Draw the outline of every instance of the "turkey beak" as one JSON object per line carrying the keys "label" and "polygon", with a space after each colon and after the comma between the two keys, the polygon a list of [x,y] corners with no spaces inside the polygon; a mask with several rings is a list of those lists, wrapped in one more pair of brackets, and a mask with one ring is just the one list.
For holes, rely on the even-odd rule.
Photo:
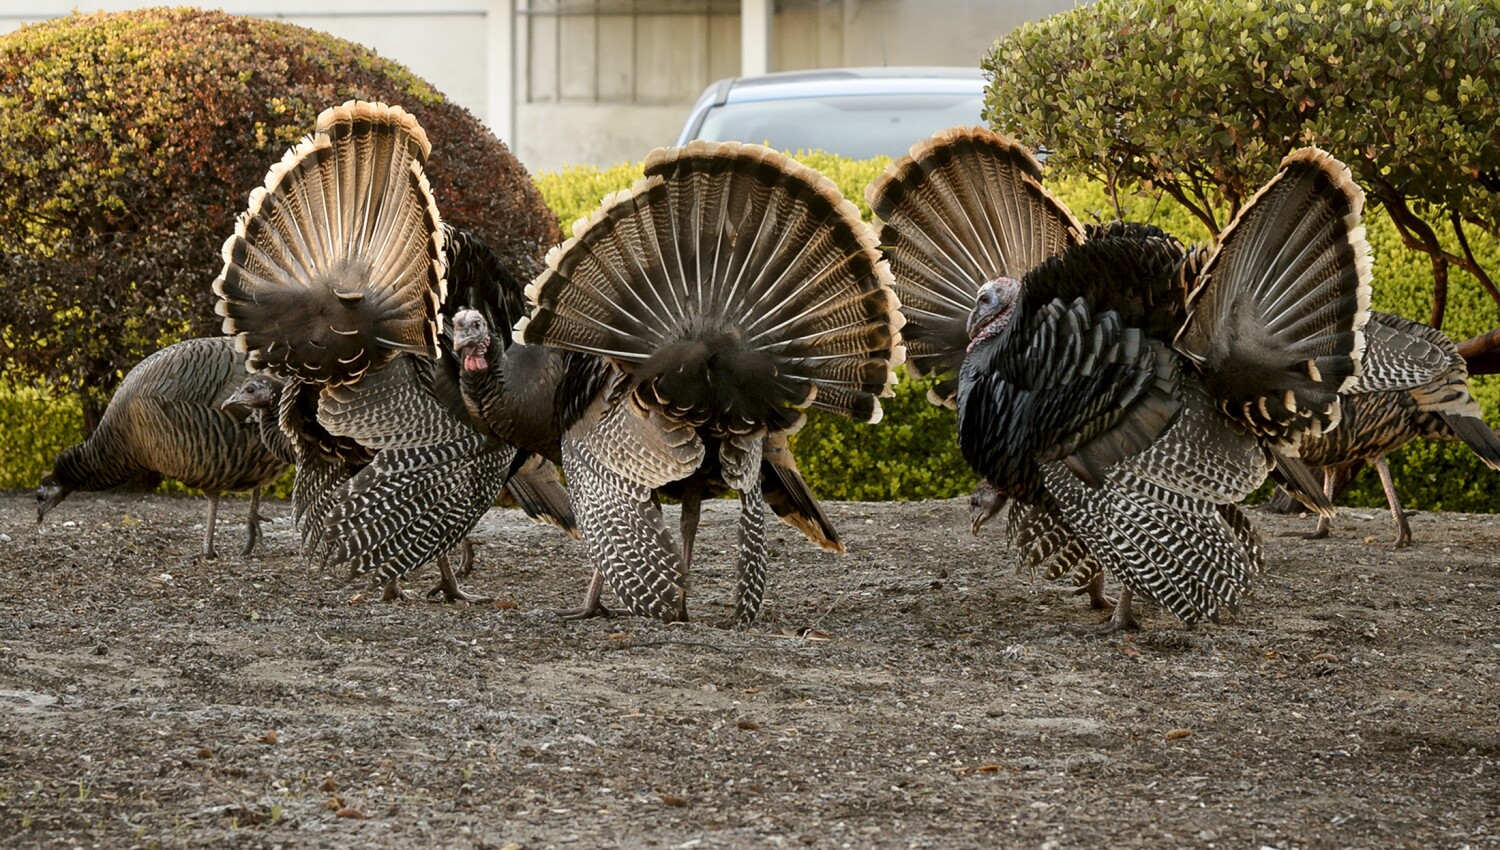
{"label": "turkey beak", "polygon": [[230,414],[236,418],[242,420],[250,414],[248,399],[241,388],[235,392],[221,403],[220,409]]}
{"label": "turkey beak", "polygon": [[452,346],[455,353],[461,353],[464,349],[477,344],[487,336],[488,332],[487,324],[480,313],[472,310],[464,310],[456,314],[451,321]]}
{"label": "turkey beak", "polygon": [[243,408],[247,400],[243,398],[241,392],[238,390],[223,401],[220,406],[221,410],[229,411],[233,408]]}
{"label": "turkey beak", "polygon": [[57,485],[49,486],[45,484],[37,489],[37,520],[38,526],[42,523],[46,514],[66,497],[69,491]]}
{"label": "turkey beak", "polygon": [[1001,301],[998,287],[995,282],[990,282],[983,285],[977,293],[975,306],[971,311],[967,320],[966,329],[968,336],[972,339],[976,332],[983,327],[999,310]]}

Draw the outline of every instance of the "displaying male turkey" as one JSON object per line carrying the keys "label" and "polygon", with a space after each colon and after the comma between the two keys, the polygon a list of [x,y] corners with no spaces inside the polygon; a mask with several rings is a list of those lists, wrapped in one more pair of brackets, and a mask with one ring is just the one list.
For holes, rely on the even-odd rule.
{"label": "displaying male turkey", "polygon": [[[696,142],[686,147],[654,150],[646,159],[642,181],[610,198],[547,257],[547,268],[525,291],[534,311],[517,325],[512,346],[478,316],[459,314],[454,334],[470,402],[504,438],[560,458],[580,528],[598,572],[634,614],[674,621],[686,619],[687,571],[701,500],[727,488],[741,500],[736,621],[752,622],[762,603],[767,565],[764,513],[766,503],[826,550],[843,547],[797,470],[786,441],[812,406],[871,423],[880,420],[879,395],[889,395],[902,354],[899,311],[871,232],[830,181],[787,157],[756,145]],[[682,498],[681,546],[667,532],[657,494]],[[597,611],[592,595],[581,612]]]}
{"label": "displaying male turkey", "polygon": [[247,526],[248,538],[241,554],[250,554],[260,538],[260,491],[288,467],[262,440],[257,422],[249,421],[243,409],[223,410],[220,405],[246,379],[245,359],[226,338],[185,340],[153,353],[129,371],[111,399],[95,431],[82,443],[65,449],[56,457],[52,471],[43,477],[37,492],[38,522],[72,492],[107,490],[149,473],[157,473],[203,491],[209,500],[201,552],[204,557],[216,557],[214,542],[219,497],[224,492],[250,490],[252,494]]}
{"label": "displaying male turkey", "polygon": [[[1500,469],[1500,439],[1483,420],[1481,410],[1469,392],[1467,365],[1454,343],[1440,331],[1418,322],[1386,313],[1372,312],[1367,332],[1363,374],[1343,396],[1343,419],[1338,428],[1319,435],[1306,434],[1298,443],[1300,457],[1310,465],[1325,467],[1325,491],[1331,500],[1336,466],[1372,462],[1378,471],[1397,530],[1396,547],[1401,549],[1413,542],[1410,527],[1400,505],[1385,456],[1416,438],[1461,440],[1492,468]],[[1316,539],[1328,536],[1329,518],[1323,515],[1310,538]]]}
{"label": "displaying male turkey", "polygon": [[[605,358],[546,346],[517,344],[494,332],[480,314],[467,310],[453,317],[453,349],[462,364],[463,390],[475,413],[487,420],[501,438],[560,462],[564,432],[583,415],[582,408],[619,377]],[[829,552],[844,553],[844,544],[798,470],[785,434],[767,436],[762,443],[760,481],[765,501],[782,520],[802,531],[810,541]],[[708,438],[702,463],[692,475],[656,487],[651,495],[680,501],[681,569],[685,577],[690,568],[703,499],[724,496],[732,490],[724,479],[713,437]],[[606,579],[602,570],[596,567],[582,606],[561,612],[566,619],[609,614],[599,599]],[[741,556],[746,563],[756,563],[755,556]]]}
{"label": "displaying male turkey", "polygon": [[[1244,207],[1213,248],[1187,250],[1156,227],[1116,222],[1085,229],[1040,183],[1040,167],[1022,147],[985,129],[952,129],[914,147],[866,190],[870,206],[885,223],[881,234],[908,320],[906,332],[913,370],[938,375],[936,398],[957,403],[960,446],[971,466],[1012,502],[1011,536],[1049,540],[1029,558],[1044,563],[1056,553],[1082,551],[1124,586],[1107,630],[1130,625],[1133,594],[1156,601],[1189,624],[1235,608],[1263,563],[1258,537],[1236,504],[1276,469],[1306,498],[1313,499],[1318,486],[1289,453],[1303,434],[1325,431],[1339,421],[1339,397],[1358,373],[1368,312],[1369,258],[1359,218],[1363,197],[1341,164],[1311,148],[1287,156],[1279,173]],[[1089,568],[1089,559],[1070,553],[1066,569]]]}
{"label": "displaying male turkey", "polygon": [[[304,439],[318,439],[315,428],[369,451],[370,461],[334,490],[322,515],[307,514],[317,560],[349,568],[352,577],[375,571],[389,584],[426,561],[438,560],[447,599],[472,599],[457,586],[447,555],[467,535],[513,473],[529,459],[510,445],[492,439],[469,417],[457,385],[457,366],[444,358],[444,316],[461,309],[478,309],[507,324],[520,318],[521,288],[479,240],[442,225],[423,168],[431,146],[418,122],[398,106],[353,101],[321,113],[314,131],[270,170],[224,247],[225,268],[214,285],[225,328],[249,354],[249,366],[286,378],[282,427]],[[561,526],[572,524],[563,504],[554,518]]]}
{"label": "displaying male turkey", "polygon": [[[236,406],[262,412],[260,425],[262,441],[279,456],[298,467],[293,489],[293,515],[306,552],[320,552],[324,518],[340,487],[371,461],[373,453],[349,439],[333,437],[317,425],[315,417],[304,417],[297,409],[282,411],[282,382],[263,374],[253,374],[222,404],[226,408]],[[559,482],[556,467],[540,456],[532,456],[510,479],[501,493],[535,520],[556,525],[571,536],[577,538],[566,491]],[[473,546],[461,545],[461,565],[455,572],[459,578],[467,574],[473,563]],[[399,586],[387,583],[387,599],[399,596]],[[291,433],[283,430],[282,423],[292,424]],[[310,401],[317,402],[315,391]]]}

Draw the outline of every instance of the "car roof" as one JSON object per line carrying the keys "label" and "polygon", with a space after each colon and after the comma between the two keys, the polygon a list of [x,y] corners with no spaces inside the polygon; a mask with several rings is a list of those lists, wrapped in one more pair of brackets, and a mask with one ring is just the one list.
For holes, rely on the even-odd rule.
{"label": "car roof", "polygon": [[844,94],[967,93],[982,91],[986,82],[982,70],[976,67],[944,66],[887,66],[883,67],[856,67],[780,72],[763,75],[722,79],[711,85],[700,100],[716,105]]}

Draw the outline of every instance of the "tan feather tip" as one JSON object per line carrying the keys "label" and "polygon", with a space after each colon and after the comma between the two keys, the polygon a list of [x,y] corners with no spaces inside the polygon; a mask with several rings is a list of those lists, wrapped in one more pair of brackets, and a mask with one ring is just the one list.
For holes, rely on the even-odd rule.
{"label": "tan feather tip", "polygon": [[890,368],[890,376],[888,380],[888,385],[894,385],[898,380],[894,370],[898,367],[904,366],[907,362],[907,350],[898,333],[893,336],[894,342],[890,354],[888,364]]}
{"label": "tan feather tip", "polygon": [[1353,325],[1355,343],[1351,354],[1355,367],[1352,374],[1344,380],[1338,392],[1345,392],[1354,386],[1363,370],[1363,357],[1366,346],[1365,328],[1369,322],[1373,275],[1373,252],[1367,240],[1365,225],[1361,222],[1349,230],[1349,241],[1355,256],[1356,273],[1359,281],[1356,291],[1357,309]]}
{"label": "tan feather tip", "polygon": [[1294,150],[1283,158],[1279,166],[1279,170],[1284,170],[1290,165],[1301,162],[1306,162],[1326,172],[1330,177],[1333,183],[1349,197],[1354,215],[1358,216],[1362,214],[1365,197],[1363,190],[1354,180],[1351,171],[1347,165],[1328,152],[1315,146],[1309,146]]}
{"label": "tan feather tip", "polygon": [[956,410],[957,406],[956,396],[952,397],[945,397],[939,394],[935,388],[929,387],[926,394],[926,398],[930,404],[951,409]]}
{"label": "tan feather tip", "polygon": [[315,132],[328,132],[337,124],[362,120],[394,126],[404,132],[416,142],[421,152],[421,159],[425,160],[430,155],[431,145],[424,130],[416,118],[399,105],[391,105],[380,102],[350,100],[338,106],[328,108],[318,115],[315,125]]}
{"label": "tan feather tip", "polygon": [[247,208],[237,221],[236,234],[244,236],[244,226],[258,214],[264,198],[269,194],[277,190],[282,180],[290,173],[305,159],[313,153],[331,147],[331,140],[324,134],[304,136],[298,144],[287,150],[283,157],[268,170],[262,186],[252,190]]}
{"label": "tan feather tip", "polygon": [[1003,134],[982,126],[971,125],[949,127],[911,145],[907,153],[897,158],[865,188],[865,200],[872,210],[877,209],[891,184],[905,179],[909,172],[942,149],[966,140],[974,140],[1020,154],[1024,165],[1034,176],[1041,174],[1041,166],[1028,149]]}

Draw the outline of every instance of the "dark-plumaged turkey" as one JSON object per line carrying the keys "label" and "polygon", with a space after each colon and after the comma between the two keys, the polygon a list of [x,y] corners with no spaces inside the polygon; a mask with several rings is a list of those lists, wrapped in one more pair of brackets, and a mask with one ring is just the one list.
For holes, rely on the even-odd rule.
{"label": "dark-plumaged turkey", "polygon": [[[841,552],[844,546],[797,469],[787,441],[811,406],[870,423],[880,419],[879,396],[889,394],[902,353],[898,307],[872,233],[830,181],[783,155],[756,145],[698,143],[654,152],[646,158],[644,179],[611,197],[547,258],[547,268],[526,290],[532,313],[516,327],[514,342],[501,339],[480,315],[456,315],[454,339],[469,405],[503,437],[561,462],[582,534],[597,570],[580,615],[596,613],[603,580],[633,613],[673,621],[687,618],[688,567],[703,499],[733,492],[741,502],[735,620],[744,624],[757,617],[764,594],[768,561],[765,506],[823,548]],[[658,500],[664,495],[682,500],[679,542],[666,528]]]}
{"label": "dark-plumaged turkey", "polygon": [[1189,249],[1154,226],[1116,222],[1084,228],[1040,183],[1040,166],[1022,147],[982,128],[946,130],[896,162],[867,190],[908,321],[905,330],[913,370],[937,376],[936,400],[957,405],[960,446],[971,466],[1010,503],[1009,533],[1028,563],[1062,574],[1103,568],[1124,585],[1111,627],[1128,625],[1131,594],[1158,602],[1188,624],[1237,607],[1263,563],[1259,540],[1237,503],[1273,473],[1297,494],[1326,510],[1316,482],[1294,456],[1299,440],[1337,426],[1341,397],[1359,372],[1368,313],[1370,264],[1360,219],[1363,196],[1341,164],[1313,148],[1294,152],[1209,249]]}

